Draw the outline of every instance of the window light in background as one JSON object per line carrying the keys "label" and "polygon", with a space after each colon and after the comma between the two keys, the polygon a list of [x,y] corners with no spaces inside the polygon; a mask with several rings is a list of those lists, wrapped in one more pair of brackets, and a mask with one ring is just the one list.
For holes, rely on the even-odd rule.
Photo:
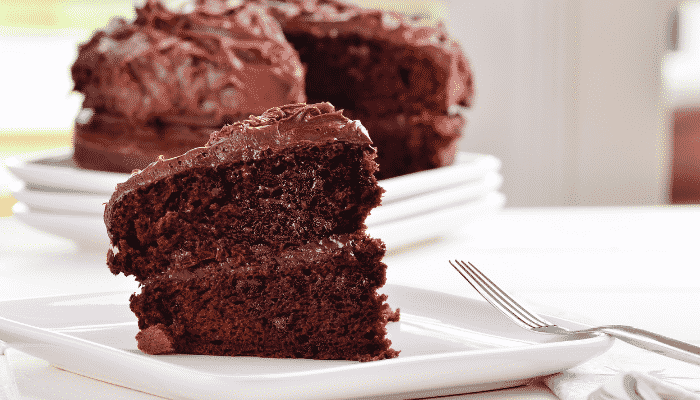
{"label": "window light in background", "polygon": [[696,1],[687,1],[680,4],[678,27],[679,38],[677,51],[669,55],[665,61],[664,70],[665,82],[670,99],[673,134],[673,155],[671,193],[671,201],[675,204],[700,204],[700,3]]}

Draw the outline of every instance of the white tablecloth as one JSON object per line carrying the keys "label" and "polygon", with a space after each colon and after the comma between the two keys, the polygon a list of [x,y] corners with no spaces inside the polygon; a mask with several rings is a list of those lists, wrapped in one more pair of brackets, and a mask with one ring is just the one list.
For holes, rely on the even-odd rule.
{"label": "white tablecloth", "polygon": [[[697,254],[697,228],[700,224],[700,207],[679,207],[507,209],[497,215],[454,231],[441,237],[391,251],[386,258],[388,279],[393,283],[414,286],[477,298],[477,294],[455,272],[446,262],[450,259],[470,260],[497,282],[544,313],[591,324],[626,324],[650,330],[700,345],[700,271]],[[11,218],[0,218],[0,300],[52,295],[90,293],[98,291],[136,290],[134,279],[111,275],[104,262],[106,251],[85,252],[66,240],[48,235],[25,226]],[[13,379],[21,398],[35,399],[154,398],[149,395],[118,387],[56,369],[46,362],[10,349],[2,359],[9,365],[8,373],[0,374],[1,380]],[[525,387],[461,396],[454,398],[531,399],[556,399],[555,394],[541,383]]]}

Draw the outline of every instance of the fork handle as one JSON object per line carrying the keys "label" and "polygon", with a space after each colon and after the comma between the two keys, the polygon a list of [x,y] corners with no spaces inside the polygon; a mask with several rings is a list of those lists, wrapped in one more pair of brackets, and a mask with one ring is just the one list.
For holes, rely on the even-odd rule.
{"label": "fork handle", "polygon": [[640,348],[659,354],[696,365],[700,365],[700,347],[655,333],[641,329],[623,325],[608,325],[585,330],[582,332],[602,332]]}

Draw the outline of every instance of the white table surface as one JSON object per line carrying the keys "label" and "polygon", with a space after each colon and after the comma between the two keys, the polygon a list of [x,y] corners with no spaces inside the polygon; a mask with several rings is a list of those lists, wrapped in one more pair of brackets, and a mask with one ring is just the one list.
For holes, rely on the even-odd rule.
{"label": "white table surface", "polygon": [[[414,286],[477,298],[477,294],[447,263],[448,258],[470,260],[497,282],[528,302],[541,312],[591,324],[611,323],[633,325],[700,345],[700,271],[696,248],[700,218],[700,207],[678,207],[505,209],[497,215],[454,231],[440,238],[390,251],[386,258],[388,280],[395,284]],[[105,264],[105,251],[83,251],[68,241],[35,230],[10,217],[0,219],[0,300],[52,295],[91,293],[99,291],[136,290],[133,279],[111,275]],[[9,349],[6,357],[21,399],[88,399],[101,398],[149,399],[153,396],[86,378],[54,368],[46,362]],[[517,388],[452,397],[464,399],[556,399],[555,395],[542,384]]]}

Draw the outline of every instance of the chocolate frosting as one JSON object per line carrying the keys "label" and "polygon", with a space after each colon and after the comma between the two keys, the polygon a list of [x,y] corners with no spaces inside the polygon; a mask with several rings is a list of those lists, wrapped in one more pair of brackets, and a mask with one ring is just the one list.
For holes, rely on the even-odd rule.
{"label": "chocolate frosting", "polygon": [[309,33],[317,38],[330,37],[357,36],[366,40],[376,40],[390,42],[398,46],[413,46],[427,52],[434,62],[450,63],[452,80],[449,85],[447,104],[470,107],[474,96],[474,87],[473,76],[470,65],[457,41],[451,38],[442,21],[436,19],[417,16],[411,16],[396,12],[362,8],[358,6],[335,0],[299,0],[275,1],[269,0],[269,4],[273,14],[281,23],[285,33]]}
{"label": "chocolate frosting", "polygon": [[180,156],[168,159],[160,158],[140,171],[135,171],[127,181],[116,186],[115,191],[106,206],[104,218],[111,239],[111,215],[114,206],[127,194],[152,183],[191,168],[212,168],[225,163],[244,162],[261,158],[265,150],[278,150],[295,145],[341,141],[351,143],[369,145],[373,144],[364,126],[358,121],[349,119],[329,103],[307,104],[302,103],[271,108],[258,117],[253,117],[225,126],[219,131],[212,133],[208,142],[204,147],[195,148]]}
{"label": "chocolate frosting", "polygon": [[98,31],[90,40],[79,47],[78,57],[71,70],[75,85],[74,89],[85,95],[84,107],[123,116],[137,124],[156,118],[164,123],[180,123],[205,126],[221,126],[222,122],[240,119],[278,105],[305,101],[302,66],[295,51],[285,39],[277,21],[268,14],[268,9],[262,5],[248,2],[236,8],[226,7],[223,0],[199,1],[192,13],[178,13],[169,10],[157,0],[147,0],[143,8],[136,8],[137,17],[131,24],[122,19],[114,19],[104,31]]}

